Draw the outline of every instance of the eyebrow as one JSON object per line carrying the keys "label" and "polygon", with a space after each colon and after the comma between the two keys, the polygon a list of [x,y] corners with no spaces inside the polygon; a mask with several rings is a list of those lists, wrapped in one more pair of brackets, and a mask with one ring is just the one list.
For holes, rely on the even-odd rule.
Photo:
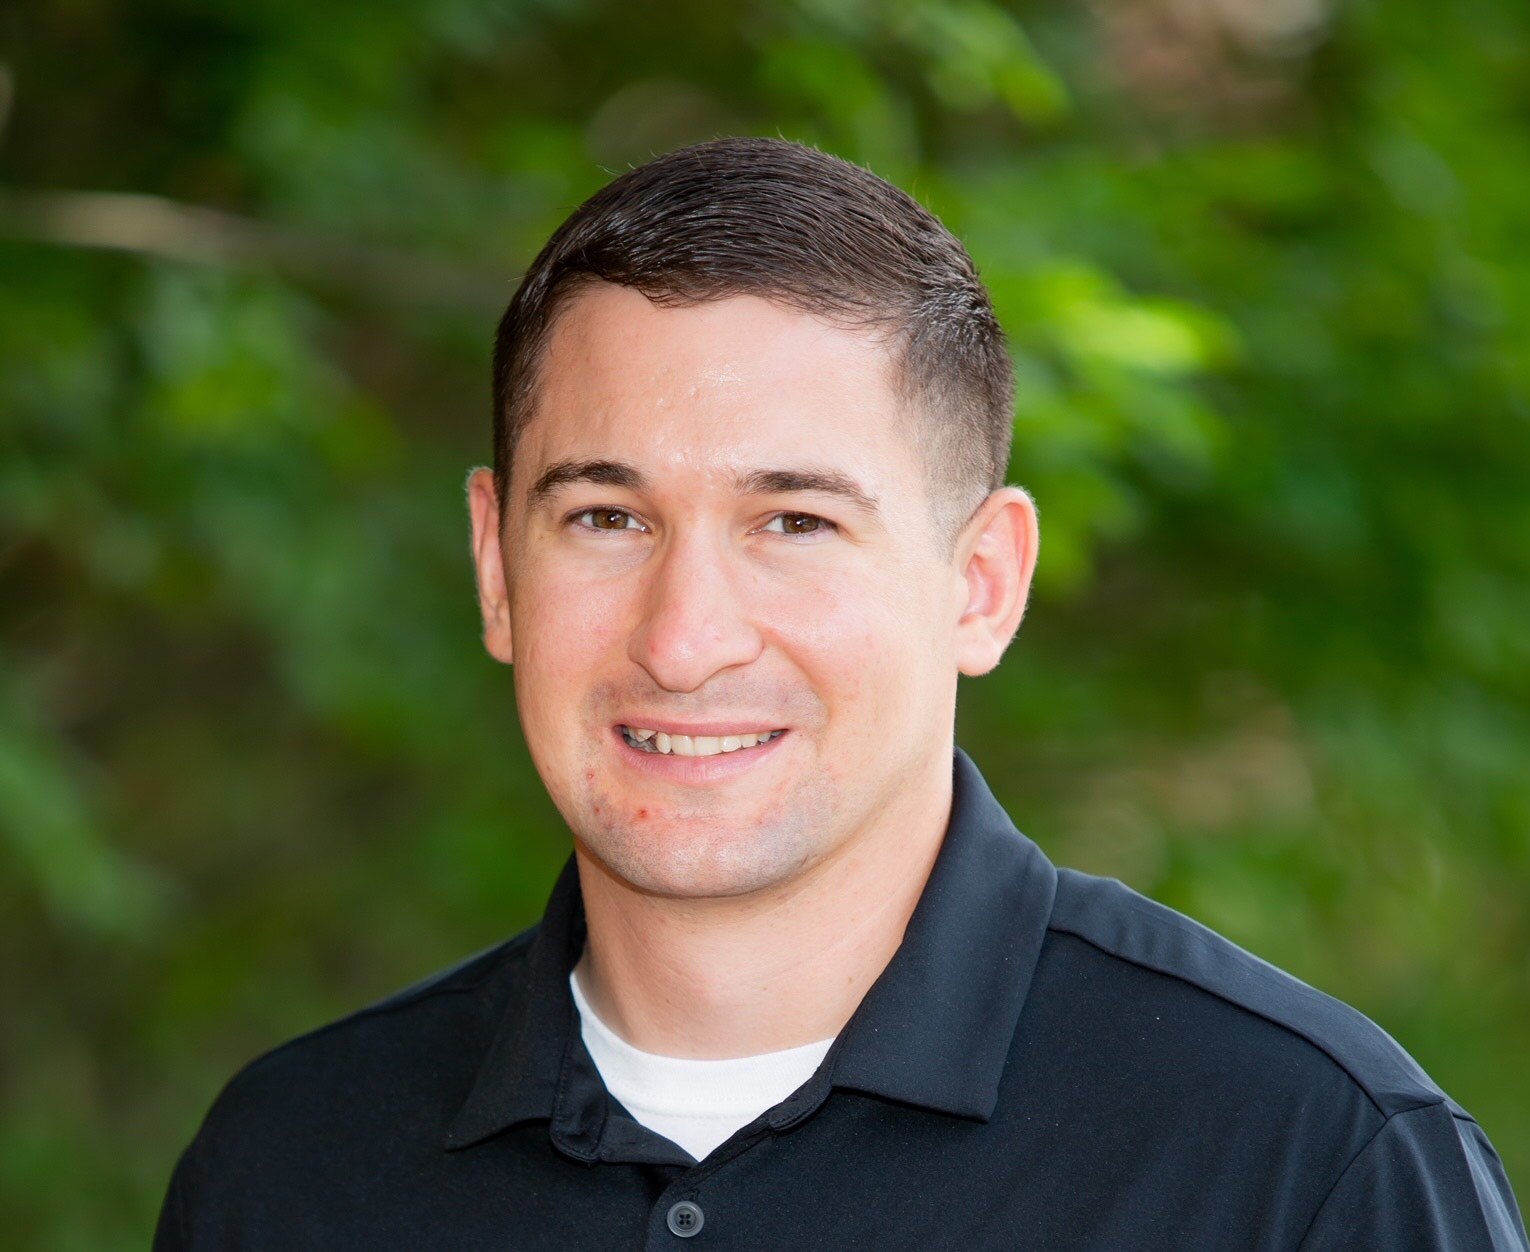
{"label": "eyebrow", "polygon": [[641,492],[646,488],[646,480],[640,471],[628,464],[609,460],[563,460],[552,464],[535,480],[530,489],[528,503],[534,510],[565,485],[582,482],[622,487]]}
{"label": "eyebrow", "polygon": [[877,519],[879,502],[850,476],[838,470],[823,468],[791,468],[787,469],[758,469],[738,474],[734,480],[735,490],[742,494],[783,494],[801,492],[812,492],[833,496],[844,500],[870,519]]}
{"label": "eyebrow", "polygon": [[[833,496],[844,500],[869,519],[876,520],[879,514],[878,501],[849,475],[831,468],[804,467],[740,471],[733,476],[733,487],[739,495],[811,492]],[[602,459],[585,460],[571,459],[552,463],[533,483],[529,495],[529,507],[535,509],[565,485],[581,482],[621,487],[637,492],[648,490],[648,479],[636,467],[624,462]]]}

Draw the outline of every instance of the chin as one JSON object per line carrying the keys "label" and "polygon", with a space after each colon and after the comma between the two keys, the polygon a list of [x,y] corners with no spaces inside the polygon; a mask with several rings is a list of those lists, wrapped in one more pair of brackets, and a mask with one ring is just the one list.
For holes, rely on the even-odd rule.
{"label": "chin", "polygon": [[817,848],[810,842],[824,833],[821,828],[777,821],[756,823],[746,836],[734,825],[725,830],[709,830],[703,821],[668,827],[606,827],[584,836],[584,848],[614,877],[642,894],[691,899],[735,897],[763,891],[791,880],[813,858]]}

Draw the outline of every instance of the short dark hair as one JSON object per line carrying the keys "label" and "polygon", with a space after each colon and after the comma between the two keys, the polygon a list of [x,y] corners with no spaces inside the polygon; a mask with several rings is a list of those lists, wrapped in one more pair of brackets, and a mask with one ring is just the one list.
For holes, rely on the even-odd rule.
{"label": "short dark hair", "polygon": [[951,542],[982,499],[1005,482],[1013,427],[1014,369],[986,288],[962,243],[909,194],[857,165],[798,143],[772,138],[733,137],[713,140],[670,152],[624,173],[591,196],[561,224],[527,270],[498,326],[493,355],[494,475],[503,521],[516,445],[534,410],[537,378],[558,313],[579,290],[601,281],[634,288],[659,305],[679,305],[750,293],[882,337],[891,352],[893,384],[912,422],[938,520]]}

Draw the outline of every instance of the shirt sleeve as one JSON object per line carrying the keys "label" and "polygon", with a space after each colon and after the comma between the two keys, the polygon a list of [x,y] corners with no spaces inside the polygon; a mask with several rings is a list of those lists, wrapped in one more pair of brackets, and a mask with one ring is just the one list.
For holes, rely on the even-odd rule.
{"label": "shirt sleeve", "polygon": [[1325,1199],[1300,1246],[1300,1252],[1337,1252],[1341,1249],[1384,1248],[1396,1252],[1530,1252],[1522,1217],[1498,1156],[1478,1124],[1442,1102],[1392,1115],[1350,1164]]}

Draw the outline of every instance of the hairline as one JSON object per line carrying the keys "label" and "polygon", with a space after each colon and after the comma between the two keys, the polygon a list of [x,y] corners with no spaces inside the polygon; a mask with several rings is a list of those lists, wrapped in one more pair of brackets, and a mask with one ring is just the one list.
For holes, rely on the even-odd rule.
{"label": "hairline", "polygon": [[[523,436],[538,414],[546,362],[554,335],[571,305],[592,289],[606,287],[636,291],[659,307],[685,307],[714,303],[742,296],[754,296],[790,311],[801,313],[832,327],[862,336],[884,352],[885,379],[895,401],[897,430],[914,457],[924,483],[931,518],[942,532],[946,552],[953,551],[961,531],[982,502],[1003,484],[989,482],[969,507],[945,498],[957,495],[956,489],[940,484],[925,437],[934,433],[936,419],[925,410],[936,402],[916,394],[911,384],[908,358],[911,347],[909,330],[895,314],[880,312],[856,319],[842,308],[808,307],[806,299],[786,289],[743,287],[699,295],[668,291],[656,295],[635,284],[617,282],[594,273],[576,270],[564,273],[549,288],[543,302],[544,314],[513,395],[496,397],[503,425],[504,461],[502,477],[498,472],[499,448],[495,448],[499,525],[502,532],[509,515],[509,494]],[[515,400],[522,400],[523,413],[511,412]],[[954,504],[959,514],[941,508],[943,504]]]}

